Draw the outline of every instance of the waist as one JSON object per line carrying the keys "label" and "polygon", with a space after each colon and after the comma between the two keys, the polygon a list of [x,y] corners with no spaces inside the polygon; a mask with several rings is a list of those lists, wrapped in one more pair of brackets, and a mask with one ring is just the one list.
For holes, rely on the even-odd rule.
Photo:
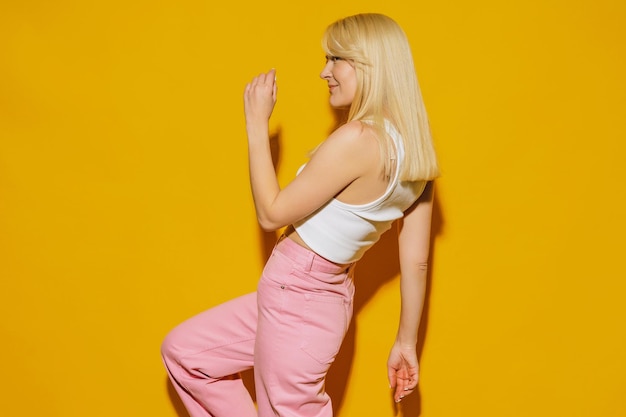
{"label": "waist", "polygon": [[349,268],[353,263],[346,263],[344,264],[336,263],[325,258],[313,251],[300,237],[293,227],[289,226],[279,238],[276,245],[276,249],[289,257],[305,264],[309,264],[313,268],[321,271],[338,273]]}

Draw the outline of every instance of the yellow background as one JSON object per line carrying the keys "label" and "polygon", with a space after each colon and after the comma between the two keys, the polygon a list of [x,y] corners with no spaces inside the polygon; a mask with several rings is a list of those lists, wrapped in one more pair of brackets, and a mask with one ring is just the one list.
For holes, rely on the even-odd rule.
{"label": "yellow background", "polygon": [[[279,176],[287,183],[307,154],[327,134],[332,122],[325,84],[317,78],[325,59],[318,43],[324,27],[336,18],[362,11],[380,11],[395,18],[409,35],[443,170],[437,189],[430,288],[420,347],[422,369],[419,393],[405,400],[399,414],[428,417],[626,416],[626,275],[624,271],[626,115],[626,3],[620,0],[435,1],[227,2],[189,0],[5,1],[0,2],[0,408],[2,416],[124,416],[183,417],[180,404],[170,393],[159,355],[160,342],[167,331],[190,315],[252,289],[275,237],[258,231],[248,187],[242,100],[243,85],[253,76],[274,66],[278,70],[279,100],[271,126],[280,138]],[[398,308],[397,270],[393,240],[388,235],[357,269],[357,316],[328,382],[339,416],[391,416],[396,413],[387,388],[385,360],[396,329]]]}

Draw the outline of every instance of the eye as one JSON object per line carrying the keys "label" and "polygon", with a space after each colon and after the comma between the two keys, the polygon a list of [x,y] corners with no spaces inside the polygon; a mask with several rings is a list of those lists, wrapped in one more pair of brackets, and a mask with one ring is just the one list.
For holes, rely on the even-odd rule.
{"label": "eye", "polygon": [[342,60],[344,59],[336,56],[328,55],[326,57],[326,62],[330,61],[335,62]]}

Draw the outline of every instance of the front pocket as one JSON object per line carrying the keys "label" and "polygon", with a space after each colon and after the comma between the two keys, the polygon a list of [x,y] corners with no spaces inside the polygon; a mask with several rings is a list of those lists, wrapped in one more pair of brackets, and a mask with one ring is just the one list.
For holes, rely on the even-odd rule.
{"label": "front pocket", "polygon": [[312,294],[305,294],[303,338],[301,349],[318,362],[322,364],[331,364],[334,360],[340,348],[347,329],[348,321],[347,304],[344,298],[339,296],[331,296]]}

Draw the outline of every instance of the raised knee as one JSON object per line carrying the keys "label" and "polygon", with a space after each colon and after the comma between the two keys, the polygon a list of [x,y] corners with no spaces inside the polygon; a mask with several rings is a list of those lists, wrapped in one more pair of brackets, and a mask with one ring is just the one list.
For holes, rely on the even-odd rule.
{"label": "raised knee", "polygon": [[172,360],[176,360],[177,356],[176,351],[177,353],[176,344],[176,339],[172,331],[163,339],[161,346],[161,355],[166,362]]}

